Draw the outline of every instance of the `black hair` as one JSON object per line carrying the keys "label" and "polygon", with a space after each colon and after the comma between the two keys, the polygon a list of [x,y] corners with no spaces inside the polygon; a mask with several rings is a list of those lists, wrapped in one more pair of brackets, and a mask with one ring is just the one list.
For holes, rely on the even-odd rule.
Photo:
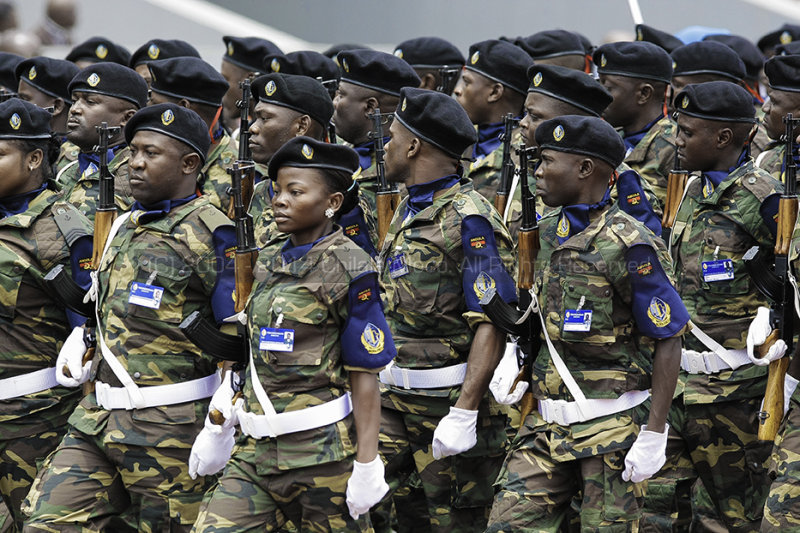
{"label": "black hair", "polygon": [[61,144],[60,136],[54,133],[49,139],[17,139],[13,141],[21,152],[28,154],[38,149],[42,151],[43,155],[43,161],[41,166],[43,181],[55,179],[55,164],[59,155]]}
{"label": "black hair", "polygon": [[338,192],[344,195],[343,203],[333,218],[337,221],[343,215],[349,212],[358,205],[359,191],[359,184],[352,179],[352,174],[346,171],[330,169],[320,169],[329,190],[332,194]]}

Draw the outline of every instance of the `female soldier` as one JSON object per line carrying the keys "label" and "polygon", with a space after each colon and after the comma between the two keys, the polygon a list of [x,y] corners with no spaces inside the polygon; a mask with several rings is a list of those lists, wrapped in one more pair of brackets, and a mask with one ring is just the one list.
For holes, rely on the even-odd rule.
{"label": "female soldier", "polygon": [[[233,392],[228,380],[210,402],[227,417],[222,427],[216,426],[208,419],[193,448],[189,471],[207,475],[223,468],[233,446],[234,425],[238,423],[243,433],[238,446],[195,524],[195,531],[239,531],[255,528],[325,531],[358,531],[370,528],[366,518],[356,520],[386,493],[382,462],[377,456],[380,404],[376,374],[395,356],[395,347],[383,314],[375,268],[370,257],[353,243],[334,222],[339,213],[348,212],[357,202],[357,188],[351,177],[358,168],[358,156],[352,149],[299,136],[286,143],[271,159],[267,176],[275,182],[272,203],[278,230],[290,236],[271,240],[260,253],[255,272],[256,281],[246,309],[250,355],[242,392],[244,400],[231,407]],[[346,499],[350,513],[343,507]]]}
{"label": "female soldier", "polygon": [[80,286],[89,287],[88,270],[92,249],[90,224],[74,207],[64,201],[52,182],[52,165],[58,154],[58,141],[50,135],[50,113],[33,104],[14,98],[0,104],[0,251],[0,438],[0,491],[18,530],[22,524],[20,506],[36,474],[36,465],[56,447],[65,432],[67,418],[80,398],[80,390],[58,386],[54,370],[59,350],[73,327],[82,323],[85,319],[64,309],[44,286],[43,277],[52,268],[62,264]]}

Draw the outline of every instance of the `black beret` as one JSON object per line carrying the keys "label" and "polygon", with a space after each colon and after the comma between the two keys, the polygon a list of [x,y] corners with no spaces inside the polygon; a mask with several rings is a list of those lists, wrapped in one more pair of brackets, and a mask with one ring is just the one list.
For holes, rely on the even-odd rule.
{"label": "black beret", "polygon": [[745,66],[746,72],[746,77],[750,79],[758,79],[764,62],[764,57],[758,48],[749,40],[743,37],[736,35],[730,35],[720,34],[706,36],[703,40],[720,42],[733,49],[739,56]]}
{"label": "black beret", "polygon": [[334,111],[333,103],[327,90],[315,79],[305,76],[277,73],[271,73],[255,78],[251,83],[251,91],[254,98],[259,101],[285,107],[309,116],[323,126],[328,126]]}
{"label": "black beret", "polygon": [[771,48],[780,44],[787,44],[794,41],[800,40],[800,26],[791,24],[784,24],[780,28],[761,37],[757,43],[758,48],[763,51],[769,48]]}
{"label": "black beret", "polygon": [[556,65],[534,65],[528,69],[528,77],[531,81],[528,91],[543,94],[567,103],[582,110],[591,115],[600,116],[613,99],[609,92],[595,79],[584,72]]}
{"label": "black beret", "polygon": [[581,38],[575,33],[564,30],[548,30],[535,33],[527,37],[520,37],[515,40],[514,44],[526,52],[533,60],[550,58],[568,55],[586,55],[586,48]]}
{"label": "black beret", "polygon": [[16,54],[5,52],[0,52],[0,86],[5,87],[15,93],[17,92],[18,82],[16,75],[16,68],[19,63],[26,59],[25,58]]}
{"label": "black beret", "polygon": [[461,66],[465,65],[465,59],[457,47],[448,41],[437,37],[421,37],[401,42],[394,50],[394,55],[404,60],[414,68],[439,68],[445,66]]}
{"label": "black beret", "polygon": [[676,112],[703,119],[717,121],[755,123],[755,111],[752,95],[746,90],[737,84],[726,81],[714,81],[687,85],[674,99]]}
{"label": "black beret", "polygon": [[387,94],[398,96],[403,87],[419,87],[420,80],[416,73],[410,65],[401,59],[387,53],[371,50],[361,49],[341,51],[338,55],[338,61],[341,68],[341,80]]}
{"label": "black beret", "polygon": [[472,45],[469,49],[469,57],[464,67],[500,83],[521,94],[525,94],[529,83],[527,76],[527,69],[533,65],[533,61],[528,54],[513,44],[498,40],[486,40]]}
{"label": "black beret", "polygon": [[409,130],[416,136],[433,145],[452,157],[459,159],[465,150],[477,141],[477,134],[469,117],[461,105],[453,98],[440,92],[416,88],[404,88],[401,92],[401,101],[395,113],[395,119]]}
{"label": "black beret", "polygon": [[75,64],[68,61],[39,56],[22,61],[17,67],[16,74],[18,80],[22,80],[43,93],[56,98],[61,98],[71,104],[72,100],[68,86],[79,70]]}
{"label": "black beret", "polygon": [[132,55],[129,65],[132,69],[143,63],[147,63],[151,61],[167,59],[177,57],[193,57],[200,58],[200,55],[196,48],[187,42],[176,39],[152,39],[138,48]]}
{"label": "black beret", "polygon": [[0,104],[0,139],[47,139],[51,138],[50,122],[52,117],[49,112],[29,102],[16,98],[12,98]]}
{"label": "black beret", "polygon": [[783,55],[771,57],[765,64],[764,69],[765,73],[769,81],[769,85],[772,89],[790,92],[800,92],[800,55]]}
{"label": "black beret", "polygon": [[264,59],[264,71],[268,73],[273,72],[306,76],[317,79],[320,77],[322,82],[338,80],[340,75],[339,66],[330,58],[318,52],[312,51],[297,51],[286,54],[273,54],[267,55]]}
{"label": "black beret", "polygon": [[268,179],[276,180],[279,169],[285,166],[328,169],[344,171],[353,174],[359,169],[359,159],[357,154],[352,148],[339,144],[328,143],[304,136],[293,138],[283,145],[272,157],[268,166]]}
{"label": "black beret", "polygon": [[737,53],[731,48],[719,42],[711,41],[699,41],[685,45],[674,50],[671,54],[674,62],[673,69],[673,77],[706,74],[722,76],[735,81],[742,81],[746,75],[746,70],[744,64]]}
{"label": "black beret", "polygon": [[618,42],[605,44],[599,47],[594,53],[593,59],[599,73],[654,80],[669,83],[672,77],[672,58],[664,49],[652,43],[640,41],[632,42]]}
{"label": "black beret", "polygon": [[618,132],[606,121],[598,117],[590,117],[575,115],[565,115],[544,121],[536,128],[535,139],[540,149],[550,149],[566,153],[579,154],[603,160],[614,168],[618,167],[624,159],[626,148]]}
{"label": "black beret", "polygon": [[70,95],[75,91],[90,92],[110,96],[126,100],[141,108],[146,105],[148,96],[147,84],[141,76],[128,67],[113,63],[106,62],[92,65],[81,70],[74,76],[68,87]]}
{"label": "black beret", "polygon": [[72,62],[76,62],[80,60],[88,60],[96,63],[105,62],[111,62],[126,66],[129,64],[131,56],[130,52],[126,48],[103,37],[93,37],[77,45],[70,51],[65,59]]}
{"label": "black beret", "polygon": [[226,52],[222,59],[246,70],[259,72],[263,72],[263,60],[266,55],[275,54],[282,54],[281,49],[269,40],[256,37],[244,37],[224,36],[223,40],[226,46]]}
{"label": "black beret", "polygon": [[203,119],[195,112],[179,105],[170,103],[164,103],[146,107],[138,111],[127,123],[124,131],[126,143],[130,144],[136,132],[140,130],[153,131],[173,138],[187,145],[200,156],[204,163],[211,142],[208,132],[208,127]]}
{"label": "black beret", "polygon": [[796,55],[800,54],[800,40],[789,43],[777,45],[774,51],[776,55]]}
{"label": "black beret", "polygon": [[571,32],[577,36],[583,45],[585,54],[591,55],[596,47],[592,43],[589,38],[582,34],[578,32]]}
{"label": "black beret", "polygon": [[636,41],[643,41],[650,42],[659,46],[670,53],[674,50],[684,45],[682,41],[673,35],[644,24],[637,24],[635,27],[636,37]]}
{"label": "black beret", "polygon": [[336,61],[336,56],[341,52],[347,50],[370,49],[370,47],[365,45],[360,44],[348,43],[339,43],[331,46],[327,49],[321,53],[326,56]]}
{"label": "black beret", "polygon": [[183,98],[198,103],[216,107],[221,105],[222,98],[228,89],[229,85],[223,76],[213,67],[200,58],[192,57],[178,57],[148,62],[148,66],[152,76],[151,91],[180,99]]}

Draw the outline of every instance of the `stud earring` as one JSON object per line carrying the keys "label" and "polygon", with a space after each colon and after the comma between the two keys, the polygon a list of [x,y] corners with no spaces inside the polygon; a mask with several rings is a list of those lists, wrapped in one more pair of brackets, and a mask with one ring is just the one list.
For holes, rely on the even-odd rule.
{"label": "stud earring", "polygon": [[324,213],[327,218],[333,218],[334,214],[335,214],[333,209],[329,207],[329,208],[326,209]]}

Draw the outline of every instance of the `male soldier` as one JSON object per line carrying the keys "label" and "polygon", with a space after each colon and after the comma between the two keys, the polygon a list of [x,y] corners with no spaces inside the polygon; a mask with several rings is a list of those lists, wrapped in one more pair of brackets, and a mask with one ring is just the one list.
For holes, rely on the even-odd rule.
{"label": "male soldier", "polygon": [[505,462],[487,531],[559,531],[571,503],[577,495],[581,531],[636,531],[641,509],[642,483],[663,465],[667,433],[666,417],[677,379],[680,356],[680,336],[690,318],[668,276],[671,266],[663,242],[609,199],[609,179],[624,158],[625,146],[614,129],[600,118],[568,115],[541,122],[534,133],[542,161],[536,171],[537,189],[546,205],[558,208],[540,220],[541,246],[537,259],[536,282],[539,309],[529,318],[543,324],[541,347],[532,366],[532,390],[539,407],[527,416]]}
{"label": "male soldier", "polygon": [[662,204],[666,198],[667,177],[675,164],[674,123],[666,114],[665,100],[672,75],[672,59],[666,51],[654,44],[646,42],[619,42],[602,45],[595,51],[594,58],[600,81],[613,97],[612,103],[604,110],[603,117],[613,126],[621,130],[626,149],[625,163],[645,178]]}
{"label": "male soldier", "polygon": [[[769,83],[767,91],[768,98],[763,105],[764,116],[763,123],[769,137],[775,141],[774,147],[759,154],[756,160],[756,165],[770,173],[773,177],[780,181],[784,181],[784,163],[785,143],[779,142],[786,129],[782,119],[788,113],[792,113],[796,117],[800,117],[800,55],[777,55],[767,61],[764,68]],[[798,154],[793,154],[796,159]]]}
{"label": "male soldier", "polygon": [[765,57],[769,58],[774,55],[776,46],[793,42],[800,41],[800,26],[786,23],[776,30],[769,33],[761,37],[757,43],[757,46]]}
{"label": "male soldier", "polygon": [[241,96],[240,82],[247,78],[253,78],[263,72],[263,60],[265,56],[272,54],[281,54],[282,52],[275,44],[268,40],[256,37],[242,37],[224,36],[223,40],[226,47],[226,52],[222,58],[220,72],[230,86],[223,99],[223,109],[222,114],[223,126],[231,133],[232,138],[238,139],[239,120],[240,112],[236,105]]}
{"label": "male soldier", "polygon": [[[476,134],[467,113],[446,94],[414,88],[404,88],[391,128],[391,141],[386,147],[387,179],[405,182],[408,192],[395,213],[380,255],[381,281],[386,294],[386,313],[398,353],[393,367],[381,372],[382,400],[380,451],[386,463],[386,480],[394,491],[413,471],[419,474],[426,501],[431,531],[483,531],[493,493],[491,484],[498,472],[506,444],[506,417],[500,406],[487,398],[488,385],[505,343],[505,336],[490,322],[477,301],[493,286],[509,302],[514,300],[512,242],[496,210],[461,176],[459,161],[464,150],[476,141]],[[395,500],[398,516],[406,512],[402,500]]]}
{"label": "male soldier", "polygon": [[545,30],[526,37],[519,37],[513,43],[527,53],[533,60],[537,64],[557,65],[585,72],[591,74],[591,56],[587,54],[585,45],[578,34],[564,30]]}
{"label": "male soldier", "polygon": [[455,45],[438,37],[421,37],[404,41],[395,47],[393,54],[407,62],[415,71],[420,78],[420,88],[440,91],[446,94],[451,94],[460,72],[465,63],[464,57]]}
{"label": "male soldier", "polygon": [[228,190],[232,182],[228,170],[238,155],[238,147],[222,126],[220,119],[222,100],[228,88],[228,83],[212,66],[199,58],[191,57],[177,57],[168,59],[152,61],[148,63],[151,80],[151,87],[149,105],[164,103],[174,103],[195,111],[206,123],[211,143],[205,162],[198,177],[198,185],[203,195],[208,197],[211,204],[227,213],[230,201]]}
{"label": "male soldier", "polygon": [[[510,113],[516,120],[520,117],[528,85],[527,70],[533,63],[529,56],[519,48],[505,41],[489,40],[473,44],[469,50],[469,59],[452,94],[466,112],[477,129],[478,140],[471,155],[476,160],[468,166],[465,176],[472,179],[474,190],[492,202],[499,188],[502,174],[504,117]],[[511,145],[519,143],[519,128],[515,127],[512,132]]]}
{"label": "male soldier", "polygon": [[[96,392],[85,397],[70,418],[67,435],[43,467],[25,503],[26,531],[51,531],[55,529],[119,531],[123,522],[137,531],[189,531],[197,515],[203,494],[213,483],[214,477],[190,478],[187,466],[192,442],[202,428],[209,398],[220,383],[213,362],[188,341],[176,326],[194,310],[219,324],[233,313],[233,250],[236,232],[227,217],[196,194],[197,177],[210,144],[205,122],[194,112],[173,104],[161,104],[142,109],[126,124],[125,137],[130,146],[130,180],[135,202],[131,212],[118,218],[105,249],[97,277],[97,352],[103,355],[96,363]],[[89,370],[80,371],[85,346],[64,354],[73,376],[68,378],[57,368],[59,382],[76,384],[88,378]]]}
{"label": "male soldier", "polygon": [[[133,70],[115,63],[106,62],[93,65],[79,72],[69,84],[68,89],[74,102],[70,109],[67,125],[67,140],[77,146],[79,153],[61,153],[72,162],[62,167],[56,180],[67,193],[68,201],[80,209],[90,220],[94,220],[94,214],[99,195],[99,154],[95,152],[98,141],[97,127],[106,122],[109,127],[123,127],[138,109],[145,106],[147,98],[147,87],[143,79]],[[124,134],[121,129],[117,134],[109,137],[108,162],[109,171],[115,176],[115,195],[117,206],[126,211],[132,202],[127,176],[128,160],[130,152],[124,141]]]}
{"label": "male soldier", "polygon": [[654,28],[644,24],[637,24],[635,27],[636,41],[641,41],[650,42],[659,46],[669,53],[685,44],[679,39],[671,34]]}
{"label": "male soldier", "polygon": [[124,66],[129,65],[131,54],[126,48],[103,37],[93,37],[72,48],[65,59],[74,63],[81,69],[85,68],[90,65],[103,62],[112,62]]}
{"label": "male soldier", "polygon": [[136,71],[139,75],[143,77],[147,83],[149,89],[152,79],[148,64],[153,61],[162,60],[179,57],[189,57],[200,58],[200,55],[196,48],[184,40],[172,39],[167,40],[161,39],[152,39],[138,48],[132,55],[128,66]]}
{"label": "male soldier", "polygon": [[742,36],[721,34],[719,35],[709,35],[704,38],[705,41],[713,41],[720,42],[733,49],[739,56],[745,66],[746,73],[743,82],[744,88],[753,95],[755,105],[763,104],[764,101],[762,87],[760,81],[763,76],[763,72],[764,58],[759,49],[749,40]]}
{"label": "male soldier", "polygon": [[[745,149],[755,117],[751,94],[732,82],[713,81],[688,86],[675,97],[679,127],[676,142],[681,168],[698,173],[689,184],[675,222],[670,244],[675,264],[678,290],[692,318],[691,336],[686,334],[679,388],[671,409],[667,466],[650,484],[659,488],[658,499],[669,502],[672,490],[676,502],[685,501],[698,475],[714,503],[718,516],[731,531],[757,531],[769,483],[764,464],[771,446],[756,439],[759,405],[765,392],[766,368],[752,365],[744,348],[747,327],[757,308],[766,302],[750,280],[741,257],[754,245],[770,250],[774,248],[777,206],[781,184],[753,164]],[[672,509],[656,508],[648,495],[648,527],[671,531]],[[683,465],[692,464],[688,471]]]}
{"label": "male soldier", "polygon": [[50,124],[52,132],[64,137],[66,133],[66,123],[72,101],[68,86],[79,70],[73,63],[63,60],[59,60],[41,56],[22,61],[16,68],[16,75],[18,82],[18,93],[20,98],[43,108],[49,108],[52,116]]}

